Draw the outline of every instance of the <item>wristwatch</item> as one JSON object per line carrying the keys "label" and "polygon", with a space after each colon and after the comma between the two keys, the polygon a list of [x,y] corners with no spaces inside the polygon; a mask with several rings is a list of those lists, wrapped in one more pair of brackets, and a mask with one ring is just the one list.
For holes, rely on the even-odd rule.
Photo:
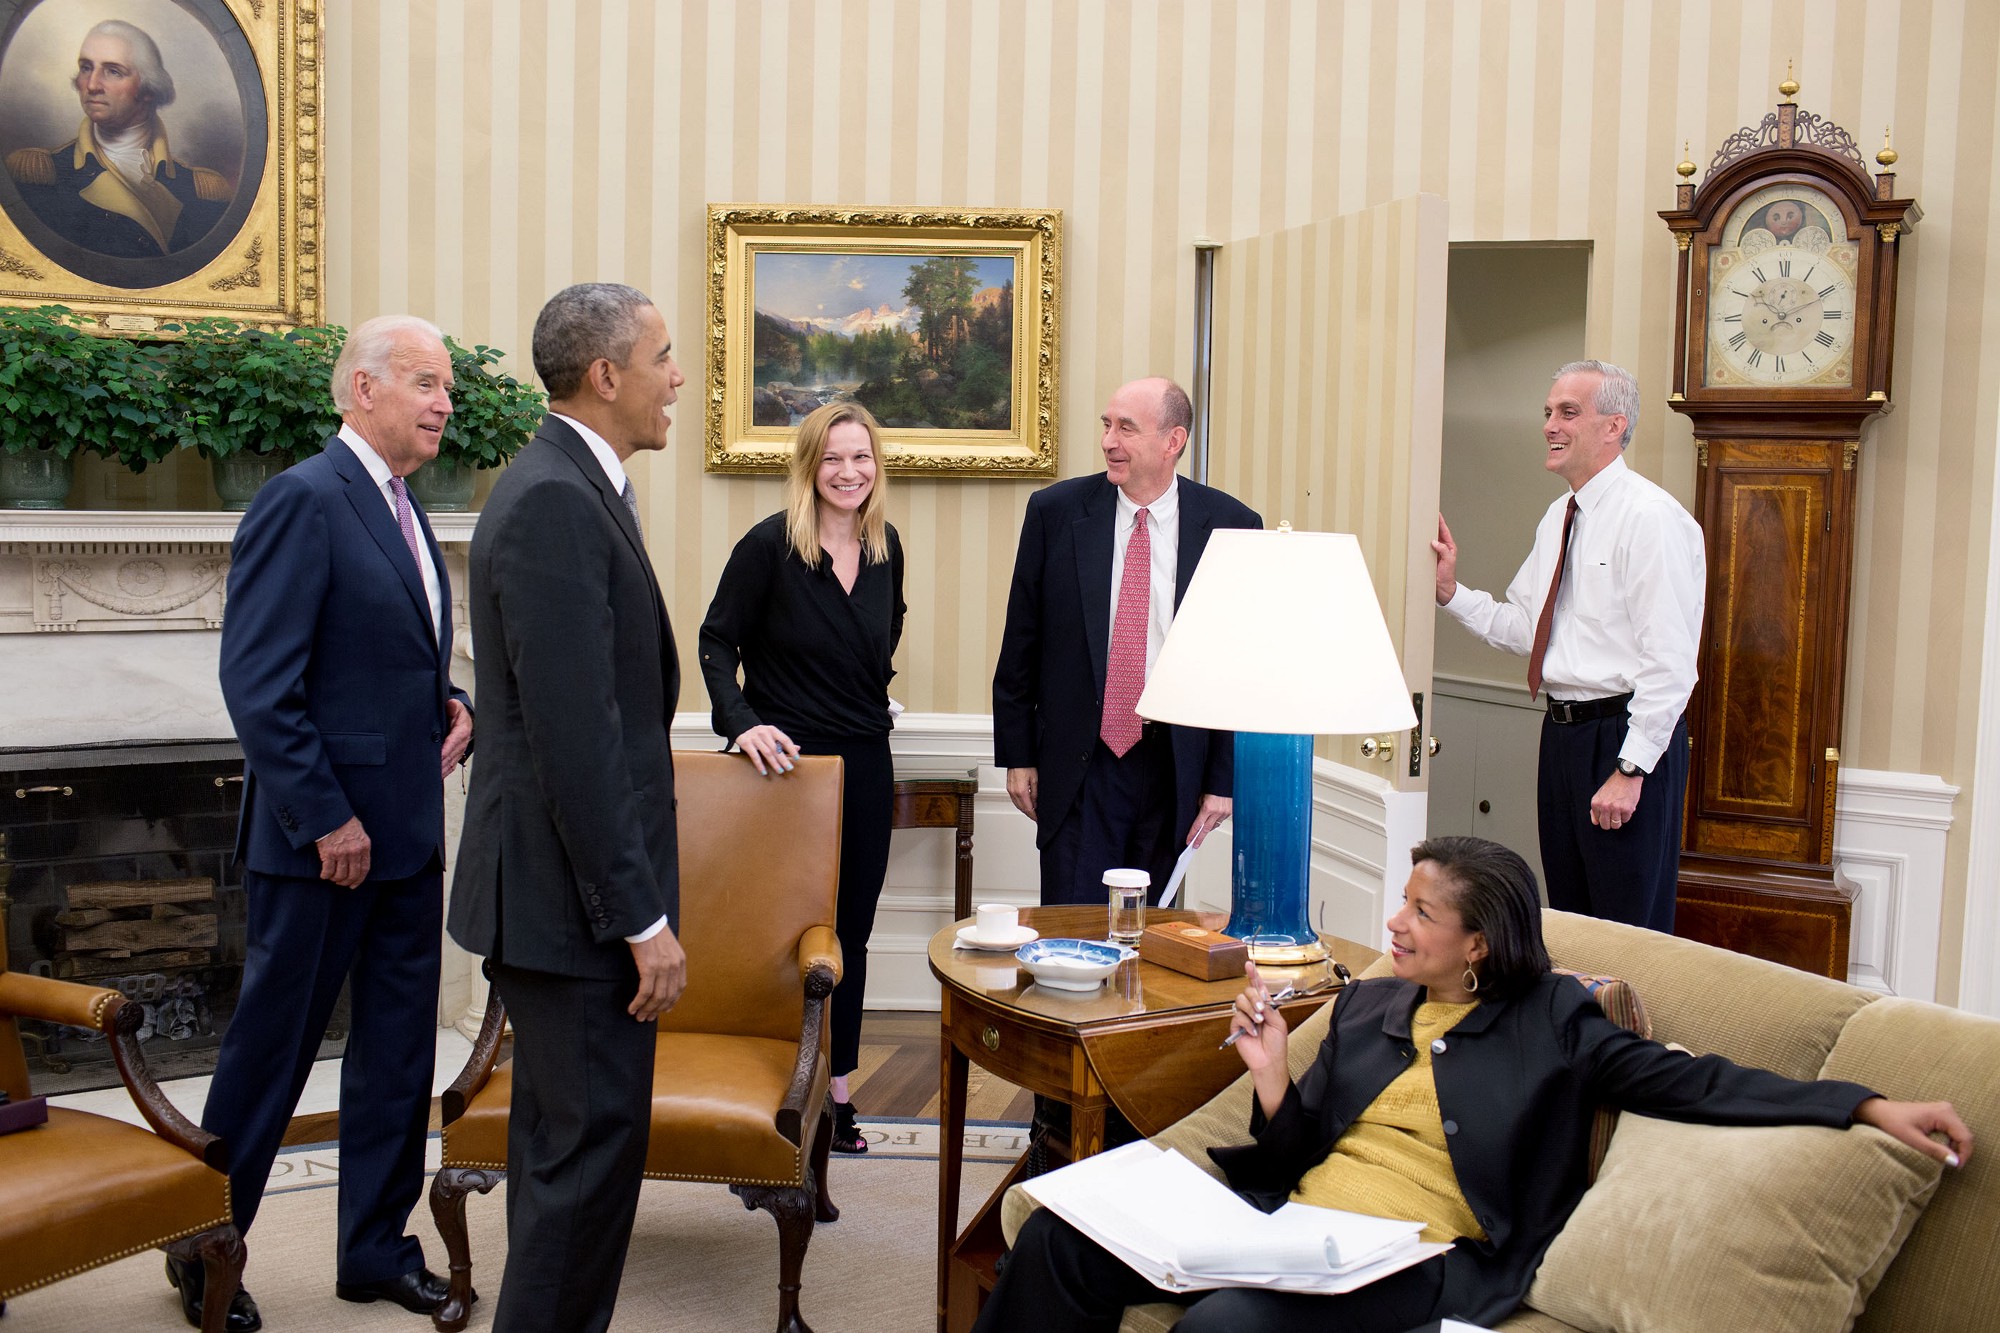
{"label": "wristwatch", "polygon": [[1621,757],[1616,764],[1617,771],[1622,775],[1628,777],[1637,777],[1642,778],[1649,775],[1646,770],[1642,769],[1630,761]]}

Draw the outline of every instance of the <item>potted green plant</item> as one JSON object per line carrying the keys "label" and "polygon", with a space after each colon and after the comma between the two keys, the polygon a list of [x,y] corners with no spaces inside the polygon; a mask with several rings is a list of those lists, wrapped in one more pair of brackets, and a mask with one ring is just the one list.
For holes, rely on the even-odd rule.
{"label": "potted green plant", "polygon": [[442,436],[438,455],[410,478],[411,487],[427,510],[459,513],[468,509],[476,484],[476,471],[505,465],[532,436],[546,411],[545,395],[496,368],[505,353],[482,344],[468,349],[447,337],[454,382],[451,395],[454,410]]}
{"label": "potted green plant", "polygon": [[330,393],[331,372],[346,331],[336,326],[304,326],[279,334],[219,318],[188,320],[170,356],[170,381],[183,413],[178,424],[181,442],[210,460],[216,488],[226,510],[246,510],[257,488],[281,470],[318,451],[340,424]]}
{"label": "potted green plant", "polygon": [[36,309],[0,307],[0,508],[57,509],[64,507],[71,484],[75,454],[84,451],[109,453],[110,423],[116,411],[112,392],[98,372],[111,355],[129,358],[130,346],[110,347],[119,340],[98,338],[86,331],[83,320],[62,306],[47,306]]}

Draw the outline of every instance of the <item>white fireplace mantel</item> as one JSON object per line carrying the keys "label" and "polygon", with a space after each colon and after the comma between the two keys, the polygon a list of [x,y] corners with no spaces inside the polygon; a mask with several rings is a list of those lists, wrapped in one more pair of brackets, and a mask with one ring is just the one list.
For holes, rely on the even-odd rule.
{"label": "white fireplace mantel", "polygon": [[[10,683],[0,703],[0,749],[222,739],[233,735],[215,679],[230,549],[241,514],[207,511],[51,511],[0,511],[0,676]],[[431,515],[454,591],[452,613],[463,652],[465,561],[478,513]]]}
{"label": "white fireplace mantel", "polygon": [[[11,555],[33,553],[5,548],[27,545],[72,544],[109,545],[195,544],[226,545],[232,541],[242,514],[210,511],[162,511],[17,510],[0,512],[0,549]],[[429,513],[432,529],[441,545],[470,543],[478,513]]]}

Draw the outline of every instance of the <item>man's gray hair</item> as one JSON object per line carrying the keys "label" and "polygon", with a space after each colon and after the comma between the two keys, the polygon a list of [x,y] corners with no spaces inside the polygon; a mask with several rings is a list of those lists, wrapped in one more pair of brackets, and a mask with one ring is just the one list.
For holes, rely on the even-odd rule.
{"label": "man's gray hair", "polygon": [[582,283],[563,288],[546,303],[537,317],[532,336],[532,357],[535,371],[551,401],[568,399],[582,387],[588,368],[599,358],[624,366],[641,331],[640,312],[654,303],[637,288],[617,283]]}
{"label": "man's gray hair", "polygon": [[392,357],[399,343],[409,335],[427,336],[443,343],[444,336],[436,325],[414,315],[384,315],[368,320],[349,334],[339,353],[331,375],[331,393],[336,409],[344,416],[356,408],[352,374],[359,369],[375,379],[386,378],[390,371]]}
{"label": "man's gray hair", "polygon": [[[84,40],[100,35],[118,37],[127,43],[134,71],[139,77],[142,92],[156,110],[171,104],[176,96],[175,86],[165,67],[157,44],[148,33],[132,24],[121,20],[107,20],[97,23],[86,35]],[[76,88],[81,76],[80,72],[70,80]]]}
{"label": "man's gray hair", "polygon": [[1639,416],[1640,393],[1635,377],[1622,367],[1600,360],[1590,359],[1566,363],[1556,373],[1555,380],[1576,373],[1594,373],[1600,377],[1593,403],[1594,412],[1604,416],[1622,415],[1627,423],[1620,441],[1621,449],[1629,445]]}

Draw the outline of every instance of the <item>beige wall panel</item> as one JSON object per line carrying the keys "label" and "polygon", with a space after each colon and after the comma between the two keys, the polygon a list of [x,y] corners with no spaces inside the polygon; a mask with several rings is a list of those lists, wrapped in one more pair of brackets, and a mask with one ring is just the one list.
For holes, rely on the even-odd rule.
{"label": "beige wall panel", "polygon": [[[1192,239],[1237,240],[1383,203],[1418,187],[1449,199],[1451,240],[1591,240],[1587,351],[1632,365],[1648,397],[1631,461],[1684,498],[1692,494],[1692,447],[1685,423],[1665,411],[1674,250],[1662,223],[1684,139],[1700,163],[1736,127],[1762,118],[1791,58],[1808,108],[1831,115],[1869,145],[1892,124],[1904,188],[1928,214],[1906,248],[1895,405],[1867,434],[1846,754],[1849,764],[1971,778],[1971,670],[1988,610],[1973,571],[1986,567],[1993,403],[1977,387],[2000,382],[2000,320],[1993,308],[1996,87],[2000,89],[2000,8],[1980,0],[1423,0],[939,0],[347,0],[327,7],[328,313],[341,322],[412,308],[465,337],[512,349],[523,371],[534,312],[554,287],[583,277],[631,280],[659,297],[690,377],[671,454],[635,467],[690,668],[694,630],[729,547],[751,519],[778,504],[771,482],[701,473],[702,208],[710,201],[1057,206],[1067,215],[1061,463],[1067,475],[1096,466],[1095,415],[1117,382],[1152,371],[1188,371]],[[914,709],[983,712],[1024,485],[922,480],[901,485],[896,511],[915,559],[899,696]],[[1954,835],[1939,992],[1954,995],[1964,897],[1963,838]],[[1356,365],[1334,367],[1316,424],[1354,429]],[[1316,476],[1336,515],[1366,477],[1292,460],[1297,486]],[[1368,258],[1328,255],[1332,284],[1369,282]],[[1242,467],[1218,454],[1219,478],[1285,477],[1279,462]]]}
{"label": "beige wall panel", "polygon": [[[1423,196],[1389,202],[1351,215],[1232,242],[1218,256],[1216,286],[1225,298],[1217,315],[1214,414],[1215,481],[1260,511],[1268,527],[1287,521],[1300,530],[1352,532],[1360,541],[1396,648],[1412,681],[1429,681],[1434,615],[1428,588],[1407,577],[1417,550],[1427,548],[1430,516],[1436,512],[1442,389],[1446,210],[1442,200]],[[1352,761],[1351,744],[1324,741],[1321,752]]]}

